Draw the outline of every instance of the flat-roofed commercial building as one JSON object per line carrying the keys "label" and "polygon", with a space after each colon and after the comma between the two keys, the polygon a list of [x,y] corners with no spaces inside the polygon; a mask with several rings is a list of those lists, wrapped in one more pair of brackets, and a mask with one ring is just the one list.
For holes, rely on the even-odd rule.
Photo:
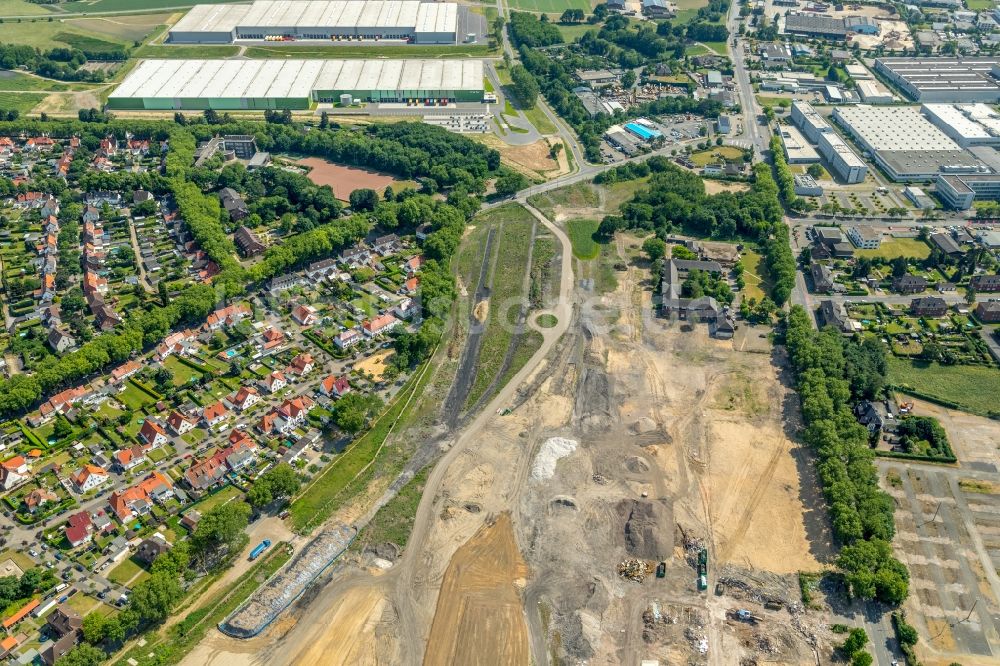
{"label": "flat-roofed commercial building", "polygon": [[914,100],[921,102],[1000,102],[1000,83],[994,70],[1000,65],[1000,59],[972,57],[960,58],[942,58],[878,58],[875,62],[875,69]]}
{"label": "flat-roofed commercial building", "polygon": [[856,84],[859,95],[864,102],[870,104],[892,104],[895,100],[891,92],[879,83],[873,80],[859,80]]}
{"label": "flat-roofed commercial building", "polygon": [[852,135],[859,144],[894,181],[932,180],[942,171],[978,173],[986,168],[972,154],[965,151],[922,115],[918,107],[876,107],[865,105],[835,108],[832,117]]}
{"label": "flat-roofed commercial building", "polygon": [[982,145],[993,146],[1000,146],[1000,114],[990,107],[981,103],[973,104],[926,104],[921,108],[927,119],[963,148]]}
{"label": "flat-roofed commercial building", "polygon": [[792,104],[791,119],[802,131],[806,137],[812,142],[817,142],[820,134],[832,131],[828,123],[813,108],[809,103],[795,100]]}
{"label": "flat-roofed commercial building", "polygon": [[793,126],[783,125],[779,127],[786,160],[790,164],[797,164],[818,162],[820,158],[818,153],[805,139],[801,132]]}
{"label": "flat-roofed commercial building", "polygon": [[264,40],[278,42],[303,40],[348,41],[373,41],[390,40],[426,44],[456,44],[459,40],[459,26],[468,22],[467,10],[452,2],[421,2],[417,0],[257,0],[249,5],[196,5],[169,30],[168,42],[194,44],[231,43],[240,40]]}
{"label": "flat-roofed commercial building", "polygon": [[996,201],[1000,200],[1000,174],[939,174],[936,183],[936,189],[939,196],[947,206],[960,210],[966,210],[972,207],[975,200],[989,200]]}
{"label": "flat-roofed commercial building", "polygon": [[880,27],[876,21],[868,17],[855,17],[837,18],[811,13],[788,13],[784,19],[784,32],[794,34],[801,34],[832,39],[843,40],[851,33],[870,35],[879,35]]}
{"label": "flat-roofed commercial building", "polygon": [[304,110],[319,102],[338,102],[342,93],[367,102],[410,102],[414,103],[467,102],[483,102],[483,62],[478,60],[146,60],[133,70],[109,97],[107,107],[115,109],[156,110],[254,110],[277,109]]}
{"label": "flat-roofed commercial building", "polygon": [[817,143],[819,151],[828,162],[833,172],[846,182],[851,184],[864,182],[867,174],[867,165],[846,143],[839,135],[832,131],[821,134]]}

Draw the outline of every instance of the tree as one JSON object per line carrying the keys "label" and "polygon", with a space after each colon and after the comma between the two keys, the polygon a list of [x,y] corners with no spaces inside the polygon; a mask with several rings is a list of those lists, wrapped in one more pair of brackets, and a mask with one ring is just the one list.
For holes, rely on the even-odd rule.
{"label": "tree", "polygon": [[512,91],[514,95],[518,100],[523,108],[530,109],[535,108],[537,97],[540,91],[538,83],[532,74],[522,64],[515,64],[510,71],[512,82]]}
{"label": "tree", "polygon": [[819,163],[815,163],[810,165],[807,169],[807,174],[815,179],[819,178],[823,175],[824,171],[823,167]]}
{"label": "tree", "polygon": [[873,658],[871,654],[865,651],[862,651],[857,653],[852,657],[851,666],[871,666],[873,663]]}
{"label": "tree", "polygon": [[379,197],[375,190],[368,188],[361,188],[352,191],[349,196],[349,201],[352,209],[356,211],[373,211],[379,201]]}
{"label": "tree", "polygon": [[975,288],[969,285],[966,290],[965,296],[965,300],[967,304],[971,305],[975,303],[977,294]]}
{"label": "tree", "polygon": [[868,636],[863,628],[853,628],[850,632],[841,649],[845,656],[851,658],[856,653],[863,649],[868,642]]}
{"label": "tree", "polygon": [[239,501],[226,503],[212,509],[203,515],[191,537],[192,556],[203,563],[206,569],[217,565],[238,545],[245,539],[244,531],[247,526],[251,510],[248,504]]}
{"label": "tree", "polygon": [[169,302],[169,295],[166,283],[166,280],[161,280],[158,285],[158,294],[160,301],[161,305],[164,307],[168,306]]}
{"label": "tree", "polygon": [[627,90],[632,88],[636,84],[637,77],[634,70],[627,70],[623,75],[621,79],[621,86]]}
{"label": "tree", "polygon": [[335,406],[333,419],[338,428],[345,432],[353,434],[362,430],[367,424],[369,419],[381,409],[382,401],[376,396],[357,393],[350,393],[338,400]]}
{"label": "tree", "polygon": [[60,414],[57,417],[54,425],[53,434],[58,440],[60,440],[73,434],[74,430],[72,425],[66,418],[66,417]]}
{"label": "tree", "polygon": [[837,561],[838,565],[845,573],[845,580],[852,596],[867,599],[877,599],[887,603],[900,604],[907,597],[909,576],[905,566],[893,557],[890,543],[881,539],[866,540],[861,540],[843,548]]}
{"label": "tree", "polygon": [[258,478],[247,493],[247,499],[252,506],[259,508],[268,504],[275,500],[293,495],[298,489],[300,485],[300,480],[291,466],[286,463],[281,463],[269,470]]}
{"label": "tree", "polygon": [[647,255],[650,260],[654,262],[664,257],[666,253],[666,243],[660,238],[654,236],[647,239],[643,242],[642,249]]}
{"label": "tree", "polygon": [[528,186],[528,181],[526,177],[518,172],[509,170],[503,173],[497,180],[495,184],[496,194],[503,197],[513,195]]}
{"label": "tree", "polygon": [[177,576],[167,572],[158,572],[153,574],[133,588],[129,606],[137,611],[142,621],[149,623],[160,623],[168,617],[172,608],[184,596],[184,591]]}
{"label": "tree", "polygon": [[890,263],[893,277],[901,277],[907,274],[908,263],[905,257],[897,257],[892,259]]}
{"label": "tree", "polygon": [[107,656],[104,651],[85,643],[76,646],[60,658],[55,662],[56,666],[98,666],[106,660]]}
{"label": "tree", "polygon": [[840,78],[839,73],[836,66],[831,64],[828,70],[826,78],[832,82],[839,82]]}

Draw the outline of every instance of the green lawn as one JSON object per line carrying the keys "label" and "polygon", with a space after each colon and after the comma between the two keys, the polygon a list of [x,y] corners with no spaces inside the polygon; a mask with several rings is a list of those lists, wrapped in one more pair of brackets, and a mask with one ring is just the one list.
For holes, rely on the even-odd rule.
{"label": "green lawn", "polygon": [[0,109],[5,111],[16,110],[22,114],[31,112],[48,94],[30,92],[26,93],[4,92],[0,94]]}
{"label": "green lawn", "polygon": [[84,84],[69,84],[32,76],[17,72],[6,70],[0,70],[0,91],[64,91],[89,87]]}
{"label": "green lawn", "polygon": [[981,11],[993,9],[994,4],[992,0],[966,0],[966,5],[969,10],[974,11]]}
{"label": "green lawn", "polygon": [[211,509],[233,500],[241,496],[242,492],[234,486],[228,485],[207,498],[193,505],[191,509],[196,510],[203,515]]}
{"label": "green lawn", "polygon": [[201,378],[202,373],[187,365],[178,358],[174,356],[170,356],[161,364],[173,373],[173,382],[174,386],[181,386]]}
{"label": "green lawn", "polygon": [[743,155],[743,151],[738,148],[730,146],[715,146],[709,149],[691,154],[690,158],[693,163],[699,166],[704,166],[711,163],[716,163],[722,160],[737,160],[741,159]]}
{"label": "green lawn", "polygon": [[580,182],[529,197],[528,202],[541,211],[550,219],[555,218],[555,209],[559,206],[578,209],[583,208],[597,208],[600,204],[599,194],[595,186],[588,182]]}
{"label": "green lawn", "polygon": [[536,106],[531,109],[523,110],[524,115],[536,128],[542,135],[549,135],[557,133],[557,128],[549,119],[545,114],[540,107]]}
{"label": "green lawn", "polygon": [[44,15],[50,13],[44,6],[24,0],[0,0],[0,15],[7,16],[15,16]]}
{"label": "green lawn", "polygon": [[565,10],[571,8],[578,8],[587,13],[591,12],[592,8],[589,0],[511,0],[510,5],[511,9],[538,13],[561,14]]}
{"label": "green lawn", "polygon": [[[248,47],[244,55],[248,58],[265,58],[269,59],[292,58],[364,58],[369,59],[374,57],[401,58],[442,58],[483,57],[493,54],[495,50],[486,45],[467,45],[447,46],[425,45],[397,45],[361,46],[340,45],[306,46],[283,45],[279,46],[258,46]],[[233,54],[238,49],[234,45]],[[161,48],[170,49],[169,45]],[[171,57],[158,55],[155,57]]]}
{"label": "green lawn", "polygon": [[720,42],[701,42],[706,46],[717,54],[723,56],[727,56],[727,43],[724,41]]}
{"label": "green lawn", "polygon": [[156,402],[153,398],[130,382],[128,382],[124,391],[116,395],[117,400],[134,411],[138,410],[145,406]]}
{"label": "green lawn", "polygon": [[903,257],[919,259],[926,259],[930,254],[930,247],[924,242],[916,238],[885,238],[877,250],[856,250],[855,255],[859,257],[892,259],[898,257]]}
{"label": "green lawn", "polygon": [[600,255],[600,246],[593,237],[601,223],[597,220],[583,219],[575,219],[567,222],[567,232],[572,244],[574,257],[584,260],[591,260]]}
{"label": "green lawn", "polygon": [[148,577],[149,573],[131,558],[127,558],[111,570],[107,577],[111,581],[127,587],[134,578],[139,577],[131,584],[133,585]]}
{"label": "green lawn", "polygon": [[23,570],[26,570],[35,567],[36,565],[27,554],[13,549],[6,549],[0,553],[0,563],[4,562],[9,559],[13,560],[14,563]]}
{"label": "green lawn", "polygon": [[568,24],[554,23],[562,35],[565,42],[570,43],[575,41],[589,30],[599,30],[598,26],[592,25],[585,23],[574,24],[566,25]]}
{"label": "green lawn", "polygon": [[351,547],[362,551],[365,546],[392,542],[402,549],[406,546],[411,532],[416,511],[419,504],[430,468],[428,465],[399,490],[397,495],[382,507],[358,536]]}
{"label": "green lawn", "polygon": [[746,298],[755,298],[759,301],[766,295],[770,287],[761,273],[765,267],[761,264],[762,259],[761,255],[753,251],[748,250],[743,255],[741,260],[744,267],[744,271],[743,275],[745,283],[744,294]]}
{"label": "green lawn", "polygon": [[171,59],[175,58],[190,59],[199,59],[224,58],[236,55],[240,48],[233,45],[161,45],[147,44],[133,51],[133,56],[137,58],[154,58]]}
{"label": "green lawn", "polygon": [[895,385],[911,388],[919,392],[953,402],[972,412],[986,414],[999,411],[996,398],[997,390],[1000,385],[1000,369],[993,367],[960,365],[948,366],[917,361],[911,361],[888,356],[888,380]]}

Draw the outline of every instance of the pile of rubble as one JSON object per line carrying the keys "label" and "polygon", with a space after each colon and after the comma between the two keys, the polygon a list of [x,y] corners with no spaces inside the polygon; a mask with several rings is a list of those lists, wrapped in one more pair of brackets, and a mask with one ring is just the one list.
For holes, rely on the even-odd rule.
{"label": "pile of rubble", "polygon": [[651,564],[645,561],[637,559],[626,559],[619,563],[617,570],[619,576],[640,583],[651,573],[653,569]]}

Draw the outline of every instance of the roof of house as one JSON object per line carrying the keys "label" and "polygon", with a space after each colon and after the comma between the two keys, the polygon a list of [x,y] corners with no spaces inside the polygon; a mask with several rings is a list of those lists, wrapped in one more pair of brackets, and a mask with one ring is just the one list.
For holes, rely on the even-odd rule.
{"label": "roof of house", "polygon": [[154,419],[147,417],[144,422],[139,434],[142,439],[148,442],[153,442],[158,435],[160,436],[167,437],[167,434],[163,427]]}
{"label": "roof of house", "polygon": [[329,375],[322,381],[321,385],[324,391],[328,394],[335,392],[341,394],[349,390],[350,386],[345,376],[338,377],[334,375]]}
{"label": "roof of house", "polygon": [[24,457],[20,455],[16,455],[0,463],[0,467],[10,470],[17,470],[20,466],[26,465],[26,461]]}
{"label": "roof of house", "polygon": [[86,464],[74,474],[72,478],[73,483],[81,487],[90,477],[95,475],[102,476],[107,476],[108,474],[106,470],[99,466],[90,464]]}
{"label": "roof of house", "polygon": [[223,416],[229,412],[220,400],[205,407],[203,413],[203,417],[207,422]]}

